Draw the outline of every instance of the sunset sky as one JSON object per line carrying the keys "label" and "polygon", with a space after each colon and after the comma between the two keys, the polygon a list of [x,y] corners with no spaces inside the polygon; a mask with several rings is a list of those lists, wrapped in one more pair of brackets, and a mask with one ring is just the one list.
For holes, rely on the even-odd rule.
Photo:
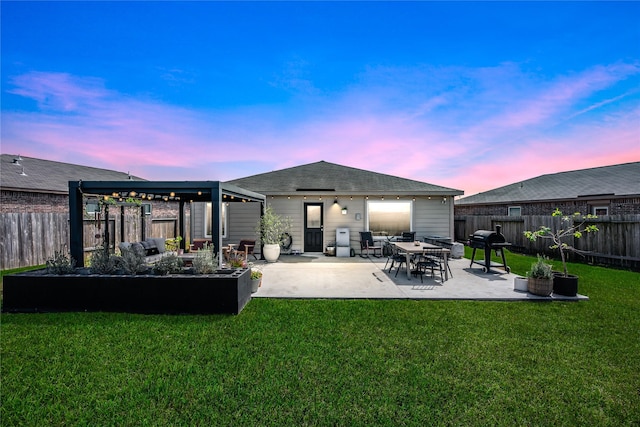
{"label": "sunset sky", "polygon": [[470,195],[543,174],[640,160],[640,2],[55,2],[1,2],[1,152],[129,172],[150,180],[228,180],[322,160],[459,189]]}

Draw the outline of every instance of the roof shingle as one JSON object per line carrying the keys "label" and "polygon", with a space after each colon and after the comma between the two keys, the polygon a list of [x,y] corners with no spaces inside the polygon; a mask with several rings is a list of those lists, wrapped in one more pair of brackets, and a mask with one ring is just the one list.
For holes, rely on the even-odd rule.
{"label": "roof shingle", "polygon": [[86,181],[119,181],[124,180],[145,181],[144,179],[121,172],[85,166],[27,157],[21,157],[19,165],[13,162],[19,155],[4,154],[0,156],[0,187],[5,190],[40,192],[66,194],[68,193],[69,181],[81,180]]}
{"label": "roof shingle", "polygon": [[294,194],[298,192],[329,192],[337,194],[406,194],[461,195],[463,191],[398,177],[340,165],[323,161],[307,164],[229,181],[229,183],[266,195],[277,194]]}
{"label": "roof shingle", "polygon": [[608,195],[623,196],[640,196],[640,162],[629,163],[542,175],[538,177],[526,180],[456,200],[456,205],[466,205],[483,204],[574,199],[583,196]]}

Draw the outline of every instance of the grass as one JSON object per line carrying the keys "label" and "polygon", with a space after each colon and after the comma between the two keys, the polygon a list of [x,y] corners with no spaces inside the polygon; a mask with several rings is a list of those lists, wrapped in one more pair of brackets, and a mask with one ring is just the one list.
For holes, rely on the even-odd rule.
{"label": "grass", "polygon": [[[589,302],[563,303],[444,301],[281,300],[255,299],[237,316],[158,316],[102,313],[2,314],[2,425],[253,425],[588,425],[603,426],[636,425],[640,419],[640,274],[572,263],[569,271],[580,276],[580,292],[591,297]],[[534,258],[511,254],[506,258],[515,273],[524,274]]]}

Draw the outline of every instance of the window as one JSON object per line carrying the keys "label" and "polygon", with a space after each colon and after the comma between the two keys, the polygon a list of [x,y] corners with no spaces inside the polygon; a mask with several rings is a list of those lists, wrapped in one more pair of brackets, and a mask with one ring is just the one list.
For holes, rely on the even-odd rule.
{"label": "window", "polygon": [[[212,237],[212,228],[211,230],[212,222],[212,205],[211,201],[206,203],[204,223],[205,237]],[[221,217],[222,233],[221,237],[226,238],[227,236],[227,204],[222,202]]]}
{"label": "window", "polygon": [[367,205],[368,213],[368,229],[375,235],[390,236],[399,235],[404,231],[411,231],[411,211],[412,203],[409,201],[391,201],[387,202],[381,201],[369,201]]}
{"label": "window", "polygon": [[521,216],[521,207],[519,206],[509,206],[508,209],[508,216]]}
{"label": "window", "polygon": [[606,206],[594,206],[593,209],[593,215],[600,216],[606,216],[609,214],[608,207]]}

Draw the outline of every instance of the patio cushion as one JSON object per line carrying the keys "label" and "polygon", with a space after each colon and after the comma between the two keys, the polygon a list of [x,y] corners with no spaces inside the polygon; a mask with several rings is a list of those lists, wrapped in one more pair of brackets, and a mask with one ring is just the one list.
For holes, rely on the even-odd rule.
{"label": "patio cushion", "polygon": [[165,238],[147,238],[147,241],[153,241],[155,242],[155,246],[158,252],[156,252],[161,254],[165,252]]}
{"label": "patio cushion", "polygon": [[145,255],[146,255],[146,250],[145,250],[143,245],[139,242],[133,242],[135,243],[131,243],[131,249],[138,253]]}

